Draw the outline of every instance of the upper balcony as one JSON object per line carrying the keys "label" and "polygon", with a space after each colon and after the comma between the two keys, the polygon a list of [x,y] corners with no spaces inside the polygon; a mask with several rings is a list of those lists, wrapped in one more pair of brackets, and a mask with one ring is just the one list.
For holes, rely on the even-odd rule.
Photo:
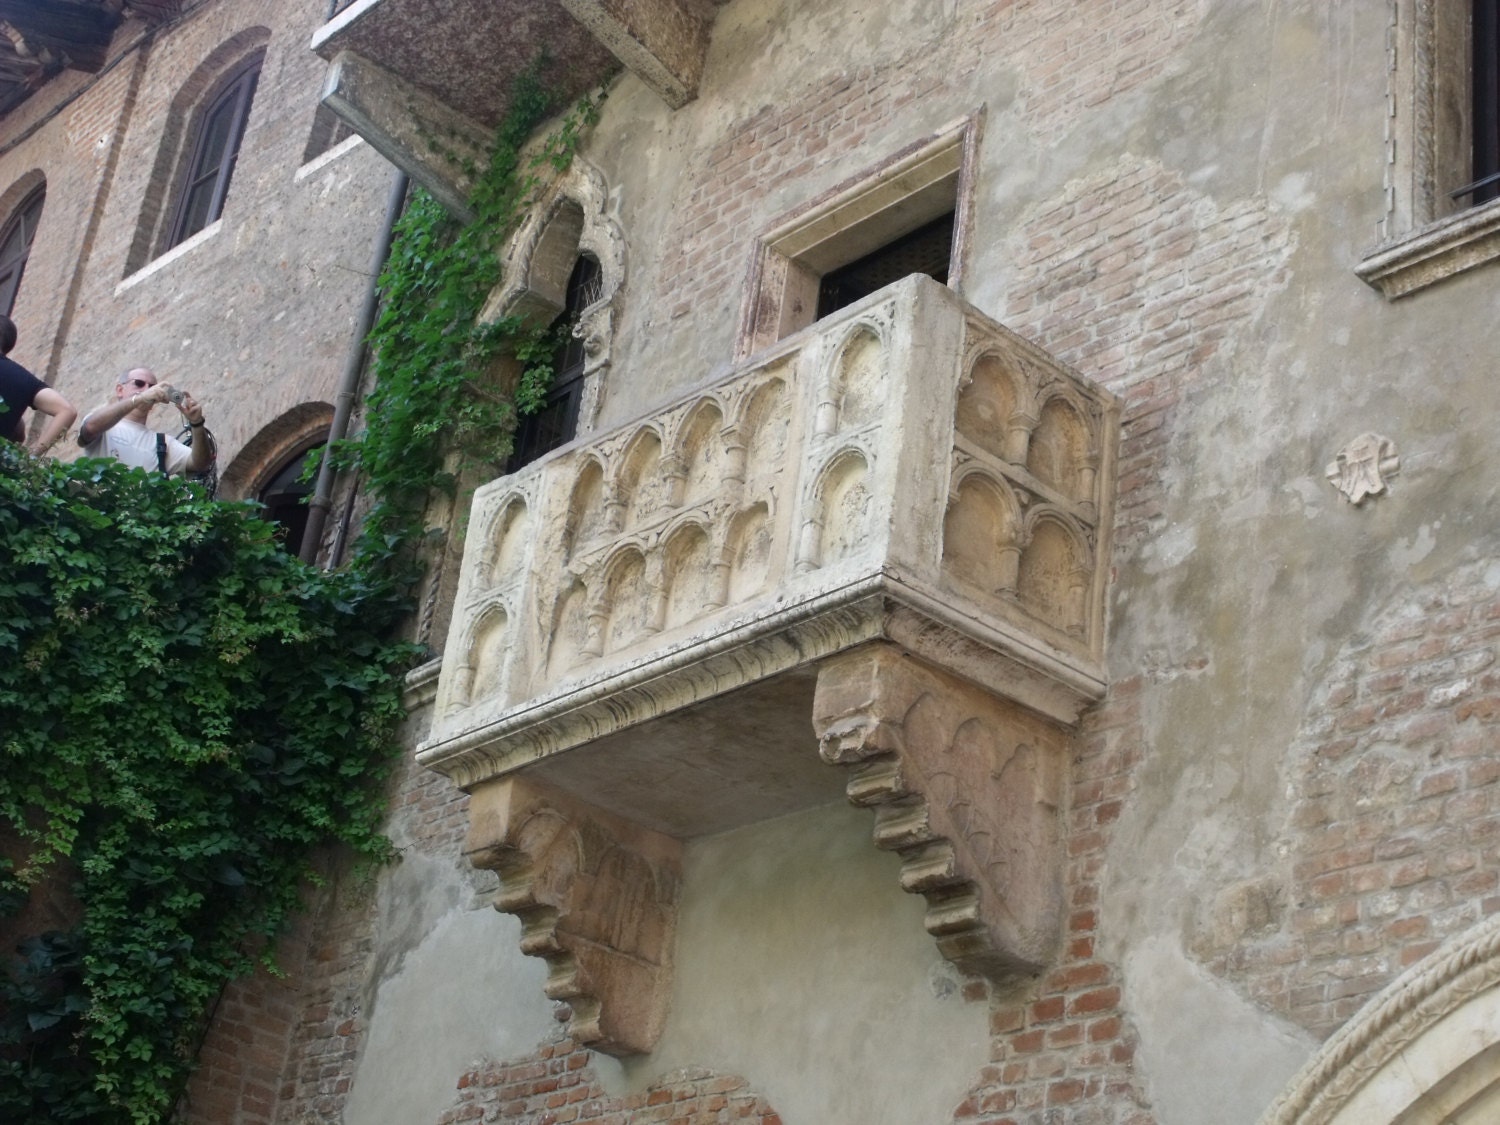
{"label": "upper balcony", "polygon": [[[912,276],[774,345],[730,374],[611,432],[574,445],[477,491],[430,736],[418,758],[472,791],[470,854],[507,876],[500,906],[528,918],[529,947],[554,961],[553,993],[573,1003],[576,1034],[608,1050],[644,1050],[653,1039],[642,966],[665,968],[681,841],[837,799],[840,791],[877,811],[877,842],[903,855],[906,887],[929,898],[928,926],[947,955],[967,971],[998,975],[1044,965],[1058,937],[1062,905],[1060,828],[1069,734],[1082,708],[1102,694],[1101,645],[1117,415],[1114,399],[926,277]],[[591,839],[598,856],[632,856],[628,888],[569,890],[587,867]],[[656,919],[611,962],[599,958],[643,917]],[[632,925],[601,920],[602,903],[631,903]],[[612,1025],[600,996],[625,993]],[[567,848],[555,842],[559,824],[572,825]]]}
{"label": "upper balcony", "polygon": [[466,217],[474,167],[485,165],[496,126],[504,118],[515,78],[532,65],[540,65],[543,86],[563,104],[604,81],[621,65],[633,71],[675,109],[695,97],[713,18],[713,0],[400,0],[356,0],[343,6],[313,37],[312,48],[332,63],[322,100],[376,148],[429,189],[453,211]]}

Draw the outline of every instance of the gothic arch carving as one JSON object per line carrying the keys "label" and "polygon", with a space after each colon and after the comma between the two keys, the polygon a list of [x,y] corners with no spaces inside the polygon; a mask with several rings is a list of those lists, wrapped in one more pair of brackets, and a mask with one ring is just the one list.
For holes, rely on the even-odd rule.
{"label": "gothic arch carving", "polygon": [[585,342],[585,385],[579,410],[578,431],[584,433],[593,430],[605,395],[604,377],[610,365],[615,310],[623,285],[626,265],[624,233],[609,212],[609,188],[601,172],[577,155],[513,237],[506,252],[504,281],[491,295],[480,318],[483,323],[514,315],[545,326],[563,312],[569,276],[579,254],[588,254],[600,265],[600,292],[585,306],[577,331]]}
{"label": "gothic arch carving", "polygon": [[1088,500],[1092,479],[1085,471],[1092,443],[1087,414],[1065,393],[1056,393],[1047,398],[1040,411],[1032,434],[1026,459],[1026,467],[1037,480],[1055,489],[1071,501]]}
{"label": "gothic arch carving", "polygon": [[1037,618],[1065,632],[1077,634],[1083,631],[1088,575],[1089,553],[1080,530],[1066,516],[1050,508],[1040,507],[1028,514],[1017,579],[1017,594],[1022,605]]}
{"label": "gothic arch carving", "polygon": [[486,550],[485,569],[490,585],[502,584],[509,578],[516,576],[525,562],[526,550],[529,543],[531,522],[529,509],[524,497],[516,493],[505,500],[491,528]]}
{"label": "gothic arch carving", "polygon": [[985,352],[973,359],[961,384],[955,411],[955,424],[958,434],[979,449],[1002,461],[1025,463],[1032,428],[1036,425],[1037,411],[1024,374],[995,352]]}
{"label": "gothic arch carving", "polygon": [[988,594],[1013,594],[1016,588],[1023,535],[1020,504],[1007,484],[982,468],[970,466],[967,471],[956,475],[944,521],[943,542],[943,566],[945,574]]}

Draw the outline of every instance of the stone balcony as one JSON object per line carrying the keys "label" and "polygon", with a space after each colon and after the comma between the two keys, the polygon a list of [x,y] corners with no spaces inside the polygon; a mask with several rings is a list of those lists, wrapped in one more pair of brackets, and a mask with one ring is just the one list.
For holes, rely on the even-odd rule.
{"label": "stone balcony", "polygon": [[674,109],[695,97],[713,19],[713,0],[408,0],[354,0],[343,7],[315,34],[311,46],[331,63],[322,101],[379,151],[429,189],[447,208],[467,219],[475,167],[485,167],[497,125],[504,118],[516,77],[536,64],[543,86],[563,105],[606,80],[623,64]]}
{"label": "stone balcony", "polygon": [[1064,801],[1069,737],[1082,708],[1102,695],[1101,644],[1117,412],[1113,398],[927,278],[913,276],[774,345],[726,376],[615,430],[573,445],[476,493],[430,738],[418,758],[472,792],[470,856],[504,877],[499,906],[524,918],[527,948],[552,962],[551,994],[572,1004],[574,1034],[605,1051],[649,1050],[663,1018],[682,841],[840,798],[874,809],[876,843],[902,855],[904,888],[927,896],[929,932],[963,970],[992,977],[1040,969],[1057,943],[1061,917],[1059,809]]}

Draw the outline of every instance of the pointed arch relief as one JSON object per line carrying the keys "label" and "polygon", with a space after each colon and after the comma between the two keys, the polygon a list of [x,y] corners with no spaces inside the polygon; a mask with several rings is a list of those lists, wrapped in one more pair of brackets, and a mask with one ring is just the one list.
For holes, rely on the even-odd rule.
{"label": "pointed arch relief", "polygon": [[716,572],[712,564],[709,537],[703,528],[692,522],[676,530],[664,545],[664,566],[667,588],[665,608],[665,627],[670,628],[685,625],[723,603]]}
{"label": "pointed arch relief", "polygon": [[1061,518],[1044,511],[1032,517],[1026,545],[1021,552],[1016,592],[1023,607],[1042,621],[1064,632],[1079,634],[1083,632],[1086,585],[1088,580],[1087,551],[1077,531]]}
{"label": "pointed arch relief", "polygon": [[466,693],[468,705],[502,693],[510,639],[510,615],[503,605],[498,604],[486,611],[476,629],[474,639],[470,647],[468,661],[471,671],[469,689]]}
{"label": "pointed arch relief", "polygon": [[1026,467],[1036,479],[1055,489],[1070,501],[1090,500],[1092,477],[1086,470],[1091,441],[1091,427],[1081,410],[1063,395],[1053,395],[1042,408],[1029,444]]}
{"label": "pointed arch relief", "polygon": [[867,543],[873,506],[873,497],[868,485],[869,465],[863,452],[851,449],[837,455],[822,475],[816,489],[818,499],[817,510],[821,527],[816,543],[805,559],[816,566],[826,566],[856,555]]}
{"label": "pointed arch relief", "polygon": [[982,472],[972,472],[957,480],[944,520],[943,543],[943,568],[946,575],[987,594],[1000,595],[1015,593],[1021,549],[1021,517],[1019,504],[1008,486]]}
{"label": "pointed arch relief", "polygon": [[1486,1125],[1500,1118],[1500,916],[1491,916],[1414,965],[1370,1001],[1323,1044],[1261,1118],[1260,1125]]}
{"label": "pointed arch relief", "polygon": [[601,463],[593,457],[585,457],[577,472],[571,492],[568,509],[564,523],[564,553],[566,558],[572,558],[579,549],[601,536],[607,529],[604,473]]}
{"label": "pointed arch relief", "polygon": [[662,442],[659,434],[649,426],[641,429],[632,437],[624,453],[616,483],[619,499],[623,506],[623,530],[629,531],[640,527],[667,508],[670,500],[668,483],[661,470]]}
{"label": "pointed arch relief", "polygon": [[515,495],[507,501],[493,525],[488,572],[490,586],[499,585],[519,577],[526,563],[531,532],[531,521],[529,509],[524,499]]}
{"label": "pointed arch relief", "polygon": [[868,324],[858,324],[839,348],[830,377],[827,397],[819,406],[814,425],[820,435],[859,429],[877,419],[881,413],[888,360],[887,350],[878,332]]}
{"label": "pointed arch relief", "polygon": [[574,580],[565,587],[554,603],[548,640],[547,676],[557,678],[582,663],[591,655],[598,655],[589,651],[589,591],[581,581]]}
{"label": "pointed arch relief", "polygon": [[681,503],[690,506],[716,496],[723,478],[724,450],[721,434],[724,423],[723,413],[718,403],[711,399],[706,399],[692,408],[678,439],[678,459],[686,475]]}
{"label": "pointed arch relief", "polygon": [[608,615],[604,638],[604,652],[611,653],[624,649],[653,630],[651,595],[647,580],[646,561],[642,552],[634,547],[626,547],[615,554],[605,566],[605,593]]}
{"label": "pointed arch relief", "polygon": [[782,378],[774,376],[760,383],[747,397],[740,425],[741,439],[745,444],[747,465],[746,473],[747,479],[757,479],[774,474],[784,462],[790,438],[791,410],[787,385]]}
{"label": "pointed arch relief", "polygon": [[772,530],[768,507],[765,503],[757,503],[736,515],[730,525],[725,549],[729,568],[727,600],[730,605],[746,601],[765,590],[770,568],[772,545]]}
{"label": "pointed arch relief", "polygon": [[1020,371],[996,353],[985,353],[975,360],[961,386],[955,412],[956,432],[979,449],[999,460],[1024,463],[1030,434],[1030,422],[1034,422],[1024,379]]}

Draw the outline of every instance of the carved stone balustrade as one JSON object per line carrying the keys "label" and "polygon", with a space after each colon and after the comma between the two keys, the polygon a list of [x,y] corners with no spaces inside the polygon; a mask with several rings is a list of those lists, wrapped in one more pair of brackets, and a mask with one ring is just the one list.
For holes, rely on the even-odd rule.
{"label": "carved stone balustrade", "polygon": [[[470,854],[506,877],[502,906],[524,916],[532,948],[553,962],[552,996],[572,1002],[576,1032],[607,1050],[648,1050],[662,1018],[679,872],[673,843],[837,799],[840,791],[876,812],[876,842],[902,855],[904,887],[928,898],[928,928],[962,969],[995,977],[1040,969],[1058,940],[1061,918],[1059,809],[1064,801],[1069,729],[1104,689],[1100,660],[1117,413],[1113,398],[927,278],[911,277],[784,340],[726,376],[623,426],[486,485],[476,494],[431,735],[418,757],[474,794]],[[555,873],[557,824],[569,824],[568,869],[589,873],[572,892]],[[598,951],[615,943],[617,972]],[[632,936],[650,915],[650,942]]]}

